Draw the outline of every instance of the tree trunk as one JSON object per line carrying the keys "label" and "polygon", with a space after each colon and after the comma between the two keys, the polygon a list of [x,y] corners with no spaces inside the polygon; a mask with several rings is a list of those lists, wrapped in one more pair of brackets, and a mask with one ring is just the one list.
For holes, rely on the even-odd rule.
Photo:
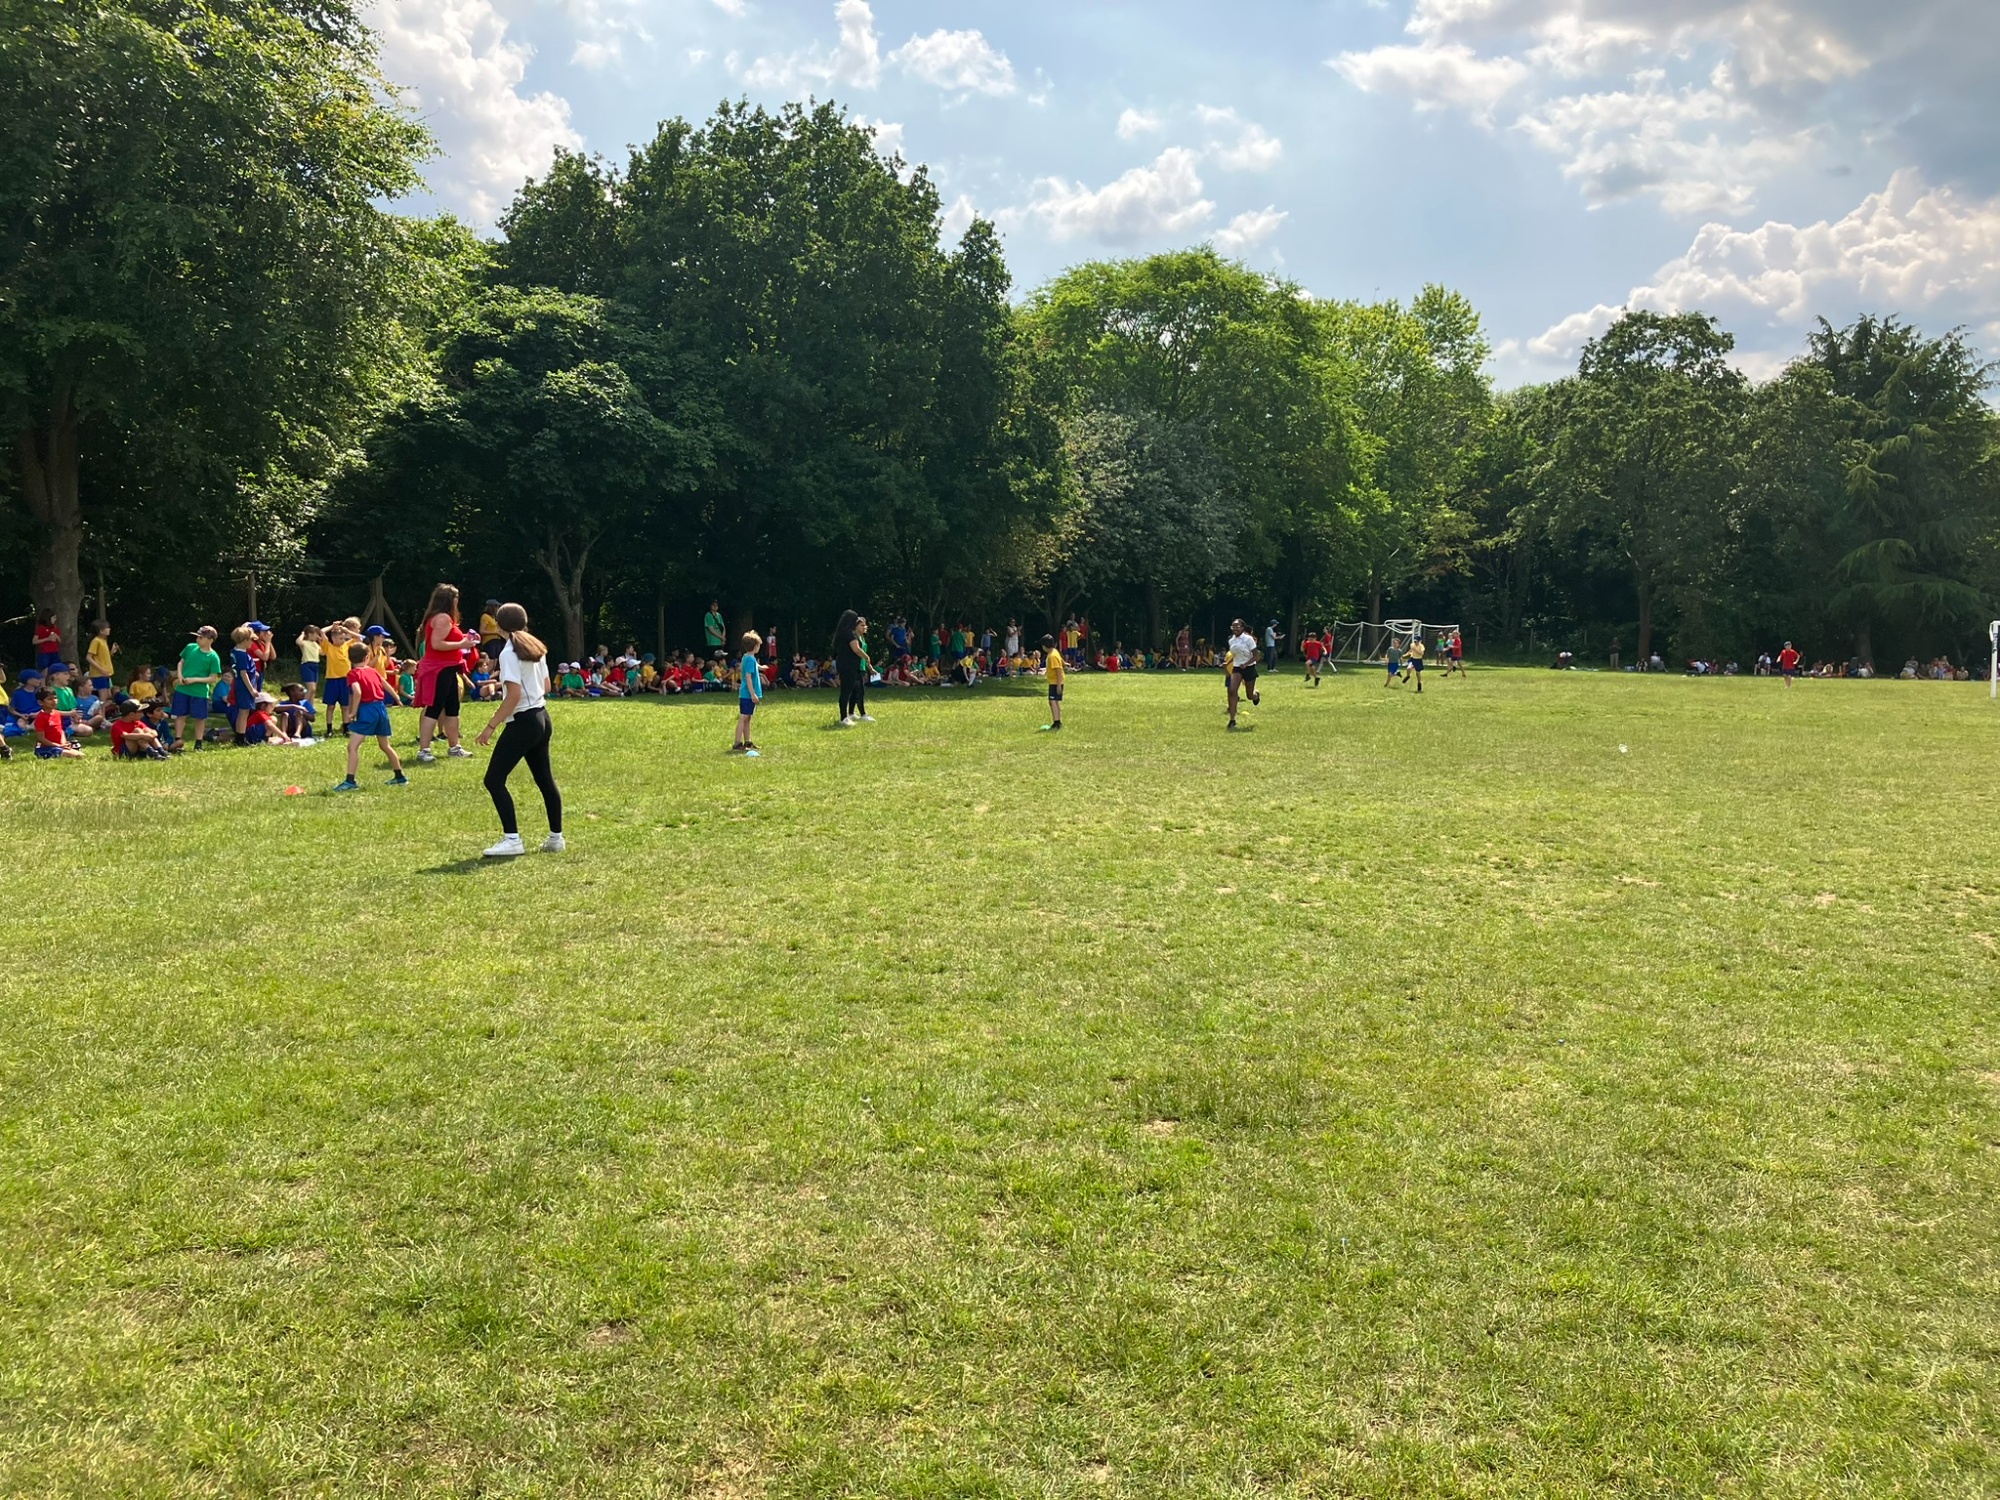
{"label": "tree trunk", "polygon": [[1383,592],[1380,574],[1371,574],[1369,583],[1370,595],[1370,623],[1378,625],[1382,622],[1382,606]]}
{"label": "tree trunk", "polygon": [[17,464],[24,501],[43,529],[43,548],[30,573],[34,607],[54,610],[66,660],[77,661],[80,648],[79,621],[84,591],[80,568],[82,529],[79,489],[78,414],[66,383],[52,397],[46,421],[17,435]]}
{"label": "tree trunk", "polygon": [[1146,586],[1146,596],[1148,620],[1148,638],[1145,649],[1160,650],[1164,643],[1164,624],[1163,603],[1158,583],[1149,581]]}
{"label": "tree trunk", "polygon": [[1857,658],[1872,665],[1872,635],[1870,623],[1864,620],[1856,629],[1854,650]]}
{"label": "tree trunk", "polygon": [[662,582],[656,595],[656,660],[663,664],[667,661],[666,630],[666,609],[665,586]]}
{"label": "tree trunk", "polygon": [[1637,581],[1638,621],[1638,636],[1636,658],[1642,670],[1646,668],[1651,658],[1653,619],[1653,592],[1648,581],[1641,577]]}
{"label": "tree trunk", "polygon": [[585,637],[584,583],[588,560],[595,539],[584,541],[573,558],[566,557],[561,538],[550,532],[543,547],[533,551],[534,559],[549,578],[563,619],[567,660],[581,660],[586,656]]}

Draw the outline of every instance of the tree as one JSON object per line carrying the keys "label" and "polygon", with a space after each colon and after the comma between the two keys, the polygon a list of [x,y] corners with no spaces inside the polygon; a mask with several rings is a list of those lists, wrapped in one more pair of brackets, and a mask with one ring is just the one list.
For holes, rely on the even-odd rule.
{"label": "tree", "polygon": [[1365,479],[1357,486],[1361,521],[1354,541],[1370,620],[1381,621],[1384,596],[1418,574],[1462,570],[1471,525],[1456,501],[1492,413],[1492,397],[1484,368],[1489,352],[1477,313],[1463,296],[1434,285],[1425,287],[1407,309],[1397,302],[1321,304],[1332,343],[1345,356],[1336,367],[1361,428]]}
{"label": "tree", "polygon": [[446,553],[491,575],[504,571],[510,558],[527,557],[542,572],[563,620],[567,653],[578,658],[586,651],[586,586],[593,572],[624,553],[630,536],[670,531],[680,519],[662,512],[691,489],[713,461],[716,404],[650,333],[620,324],[602,301],[546,290],[494,289],[446,333],[441,349],[441,388],[398,409],[370,445],[366,464],[345,485],[335,520],[341,533],[373,539],[383,565],[395,550]]}
{"label": "tree", "polygon": [[1661,605],[1694,603],[1728,540],[1747,390],[1744,378],[1727,361],[1735,342],[1706,315],[1631,311],[1585,347],[1577,377],[1552,389],[1557,425],[1544,470],[1551,523],[1593,553],[1625,567],[1637,601],[1639,657],[1650,653],[1655,620]]}
{"label": "tree", "polygon": [[1981,364],[1957,330],[1931,340],[1894,318],[1865,317],[1838,331],[1822,319],[1802,364],[1820,376],[1839,409],[1836,450],[1845,458],[1838,501],[1831,518],[1840,549],[1832,607],[1853,621],[1856,655],[1871,657],[1873,627],[1888,625],[1912,648],[1925,636],[1946,638],[1970,622],[1987,620],[1989,599],[1977,582],[2000,512],[2000,425],[1984,400],[1992,368]]}
{"label": "tree", "polygon": [[[1313,555],[1301,539],[1307,534],[1339,529],[1356,465],[1355,429],[1338,380],[1330,378],[1322,323],[1295,286],[1266,279],[1204,248],[1136,260],[1085,264],[1064,273],[1031,299],[1021,318],[1035,358],[1036,400],[1071,419],[1097,409],[1152,413],[1203,450],[1231,499],[1235,564],[1268,580],[1280,577],[1280,559]],[[1285,591],[1294,604],[1311,589],[1311,580],[1295,571],[1284,574]]]}
{"label": "tree", "polygon": [[405,238],[379,205],[414,186],[424,132],[388,104],[366,32],[343,0],[292,0],[209,8],[151,0],[74,0],[20,7],[0,57],[0,109],[10,124],[0,171],[0,416],[12,440],[19,491],[39,530],[31,587],[38,606],[56,609],[68,652],[77,646],[86,514],[82,460],[95,430],[174,434],[194,469],[257,475],[301,427],[334,426],[353,405],[378,325],[390,316]]}

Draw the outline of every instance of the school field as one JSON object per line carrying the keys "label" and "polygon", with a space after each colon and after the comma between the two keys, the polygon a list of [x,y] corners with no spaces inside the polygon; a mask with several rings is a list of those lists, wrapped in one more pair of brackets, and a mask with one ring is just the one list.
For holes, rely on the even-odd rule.
{"label": "school field", "polygon": [[[728,758],[729,701],[557,706],[572,852],[482,865],[494,829],[475,763],[413,768],[415,786],[335,798],[336,749],[224,751],[166,764],[1,765],[0,1493],[24,1496],[1993,1496],[2000,1485],[2000,722],[1981,685],[1636,678],[1519,670],[1388,693],[1372,671],[1310,693],[1287,675],[1228,737],[1214,675],[1073,679],[1063,735],[1042,735],[1038,687],[876,694],[877,725],[837,733],[827,695],[777,695],[758,722],[764,760]],[[540,839],[540,807],[521,772],[524,834]]]}

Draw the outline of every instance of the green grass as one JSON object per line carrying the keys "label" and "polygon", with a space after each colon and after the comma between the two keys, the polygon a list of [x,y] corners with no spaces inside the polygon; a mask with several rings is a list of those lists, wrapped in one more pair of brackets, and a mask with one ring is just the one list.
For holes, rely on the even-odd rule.
{"label": "green grass", "polygon": [[[5,1024],[0,1024],[0,1492],[17,1495],[1988,1496],[2000,1491],[2000,714],[1974,686],[1657,679],[1510,671],[1385,693],[1371,671],[1309,693],[1288,675],[1225,737],[1215,677],[1077,678],[1063,736],[1042,735],[1035,690],[877,694],[878,725],[838,734],[823,695],[780,695],[758,718],[762,762],[727,758],[728,702],[559,705],[556,735],[573,851],[482,866],[493,825],[475,763],[414,768],[415,787],[335,798],[336,750],[223,752],[166,765],[22,763],[0,767]],[[539,838],[540,810],[523,772],[524,833]]]}

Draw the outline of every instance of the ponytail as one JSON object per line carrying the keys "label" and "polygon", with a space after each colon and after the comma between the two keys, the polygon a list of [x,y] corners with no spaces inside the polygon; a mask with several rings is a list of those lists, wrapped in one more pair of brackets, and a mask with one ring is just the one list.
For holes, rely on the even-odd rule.
{"label": "ponytail", "polygon": [[517,603],[506,603],[499,606],[494,615],[495,623],[506,636],[519,660],[529,663],[541,661],[548,655],[546,645],[526,629],[528,618],[525,609]]}

